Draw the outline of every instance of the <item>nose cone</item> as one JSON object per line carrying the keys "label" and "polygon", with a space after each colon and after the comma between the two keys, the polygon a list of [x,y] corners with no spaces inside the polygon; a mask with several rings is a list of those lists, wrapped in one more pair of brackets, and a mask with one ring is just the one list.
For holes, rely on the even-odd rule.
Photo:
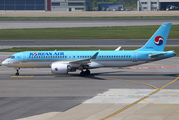
{"label": "nose cone", "polygon": [[3,66],[7,66],[8,65],[8,61],[6,60],[5,59],[2,63]]}

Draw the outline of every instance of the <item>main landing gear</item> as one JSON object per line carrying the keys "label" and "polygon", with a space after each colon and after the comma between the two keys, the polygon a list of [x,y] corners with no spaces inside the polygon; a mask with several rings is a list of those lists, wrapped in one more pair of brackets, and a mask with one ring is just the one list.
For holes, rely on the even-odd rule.
{"label": "main landing gear", "polygon": [[80,76],[83,76],[90,75],[90,70],[86,69],[86,71],[84,71],[82,70],[80,74]]}
{"label": "main landing gear", "polygon": [[17,72],[14,74],[17,76],[19,76],[19,72],[20,68],[15,68]]}

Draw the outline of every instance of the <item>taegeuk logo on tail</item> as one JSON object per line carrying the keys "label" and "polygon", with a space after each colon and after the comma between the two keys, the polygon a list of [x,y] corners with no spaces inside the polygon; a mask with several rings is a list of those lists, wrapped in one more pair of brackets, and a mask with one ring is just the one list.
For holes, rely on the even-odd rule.
{"label": "taegeuk logo on tail", "polygon": [[158,36],[156,37],[155,38],[154,43],[159,46],[163,44],[164,42],[164,41],[163,37],[159,36]]}

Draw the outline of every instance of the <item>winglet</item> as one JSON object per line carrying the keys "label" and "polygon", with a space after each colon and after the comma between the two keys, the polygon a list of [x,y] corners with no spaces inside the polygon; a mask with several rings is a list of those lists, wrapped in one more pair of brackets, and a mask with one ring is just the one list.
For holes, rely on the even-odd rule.
{"label": "winglet", "polygon": [[115,51],[119,51],[121,48],[121,46],[119,46],[119,47],[115,49]]}
{"label": "winglet", "polygon": [[90,59],[96,59],[96,58],[99,53],[100,52],[96,52]]}

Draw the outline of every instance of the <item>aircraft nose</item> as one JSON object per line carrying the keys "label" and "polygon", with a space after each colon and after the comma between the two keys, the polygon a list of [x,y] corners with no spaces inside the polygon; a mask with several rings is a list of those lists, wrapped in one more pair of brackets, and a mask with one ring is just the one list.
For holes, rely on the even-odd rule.
{"label": "aircraft nose", "polygon": [[2,65],[7,66],[8,65],[8,61],[6,60],[5,59],[2,63]]}

